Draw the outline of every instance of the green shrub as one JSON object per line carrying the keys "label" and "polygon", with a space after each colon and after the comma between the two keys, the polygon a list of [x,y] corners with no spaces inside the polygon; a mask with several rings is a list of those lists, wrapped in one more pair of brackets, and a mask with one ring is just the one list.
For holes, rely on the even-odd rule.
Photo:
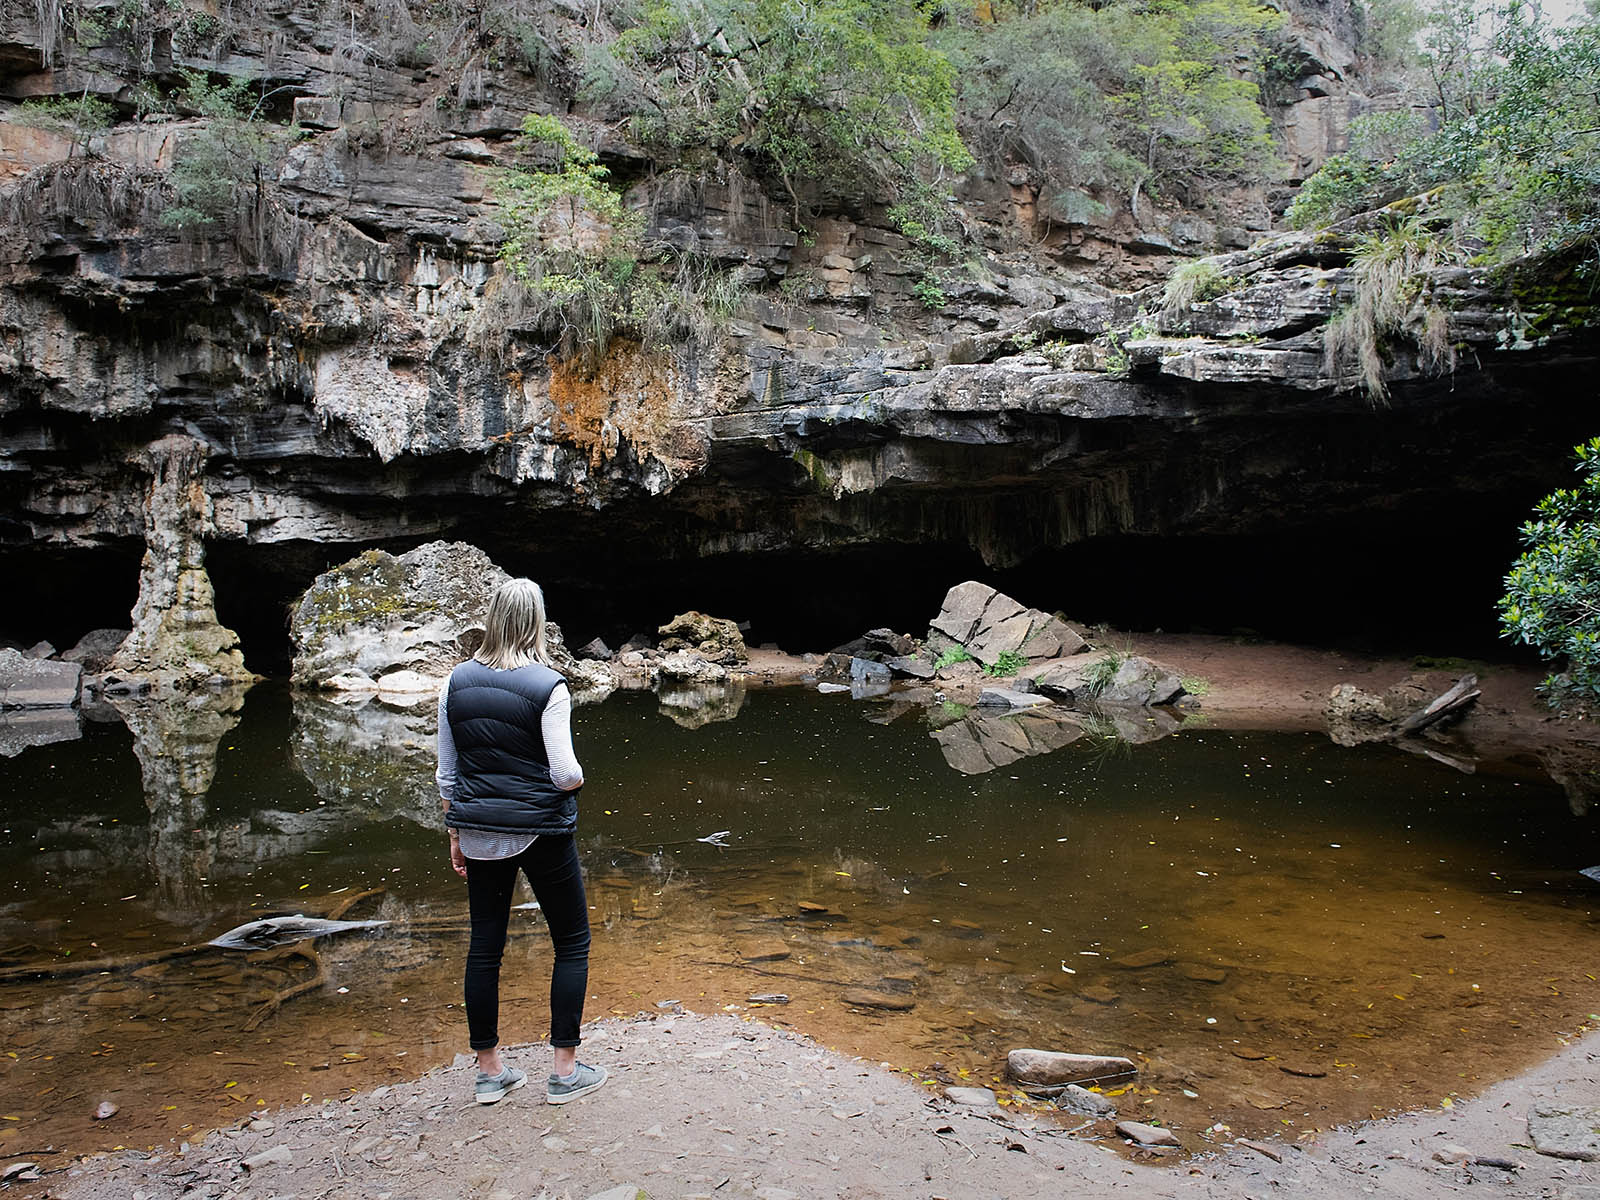
{"label": "green shrub", "polygon": [[686,343],[704,344],[713,338],[741,303],[744,291],[733,273],[717,269],[705,259],[646,239],[639,217],[624,208],[621,196],[595,152],[581,145],[559,118],[535,113],[524,119],[519,149],[523,164],[502,170],[493,181],[505,234],[500,253],[503,270],[491,283],[477,317],[475,340],[504,351],[516,330],[534,331],[552,340],[560,354],[592,373],[604,358],[614,337],[628,336],[652,351],[666,351]]}
{"label": "green shrub", "polygon": [[15,123],[66,135],[72,138],[73,144],[69,154],[90,153],[94,136],[109,128],[115,120],[115,108],[109,103],[85,92],[79,97],[50,97],[25,101],[12,112],[10,119]]}
{"label": "green shrub", "polygon": [[1538,503],[1533,518],[1521,526],[1520,537],[1524,550],[1505,579],[1506,592],[1498,604],[1501,636],[1534,648],[1545,661],[1565,665],[1547,676],[1540,688],[1551,705],[1590,711],[1600,704],[1600,437],[1574,448],[1581,480],[1575,488],[1558,489]]}
{"label": "green shrub", "polygon": [[1089,664],[1084,676],[1084,685],[1090,699],[1101,696],[1111,684],[1128,656],[1125,652],[1118,650],[1107,650],[1102,657]]}
{"label": "green shrub", "polygon": [[960,663],[972,661],[972,656],[964,646],[954,645],[941,653],[935,663],[936,669],[942,669]]}
{"label": "green shrub", "polygon": [[202,119],[200,125],[184,132],[177,142],[171,174],[173,201],[161,218],[169,226],[182,229],[208,228],[237,218],[243,209],[252,209],[259,216],[276,181],[275,167],[282,151],[282,133],[263,120],[249,81],[238,80],[216,85],[202,72],[184,71],[185,85],[178,98],[181,109]]}

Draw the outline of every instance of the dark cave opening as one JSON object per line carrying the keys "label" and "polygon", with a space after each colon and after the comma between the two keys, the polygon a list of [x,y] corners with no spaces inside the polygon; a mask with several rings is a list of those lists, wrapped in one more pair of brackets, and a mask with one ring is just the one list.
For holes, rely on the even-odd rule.
{"label": "dark cave opening", "polygon": [[[614,648],[633,633],[650,634],[677,613],[694,609],[747,622],[750,645],[772,643],[789,652],[824,651],[881,625],[922,637],[947,588],[970,578],[990,583],[1031,607],[1060,612],[1079,625],[1246,636],[1369,652],[1522,660],[1528,655],[1498,638],[1494,607],[1532,499],[1488,493],[1419,505],[1331,514],[1323,524],[1269,533],[1101,538],[1035,554],[1014,567],[990,568],[966,545],[897,543],[821,550],[646,558],[638,542],[568,536],[561,551],[531,551],[517,535],[488,521],[464,525],[451,535],[478,542],[503,568],[538,580],[572,647],[599,636]],[[126,627],[136,594],[141,546],[132,543],[76,552],[14,547],[0,555],[11,584],[0,603],[0,635],[24,647],[44,637],[63,650],[90,628]],[[250,668],[268,675],[286,675],[290,665],[289,620],[293,605],[315,575],[365,547],[305,542],[256,546],[217,541],[207,555],[221,621],[240,634]],[[397,553],[424,539],[383,545]]]}

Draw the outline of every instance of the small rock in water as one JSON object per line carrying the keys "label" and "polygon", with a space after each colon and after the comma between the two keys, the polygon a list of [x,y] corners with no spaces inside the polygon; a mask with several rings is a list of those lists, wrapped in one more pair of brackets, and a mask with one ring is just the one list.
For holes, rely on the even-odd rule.
{"label": "small rock in water", "polygon": [[827,913],[829,910],[827,905],[820,904],[808,901],[799,901],[798,907],[802,913],[815,914]]}
{"label": "small rock in water", "polygon": [[766,942],[741,944],[738,948],[737,952],[740,959],[747,962],[779,961],[790,957],[791,949],[781,941],[771,940]]}
{"label": "small rock in water", "polygon": [[1007,1072],[1017,1081],[1050,1086],[1102,1078],[1112,1078],[1137,1072],[1137,1066],[1126,1057],[1076,1054],[1024,1048],[1009,1051],[1007,1057]]}
{"label": "small rock in water", "polygon": [[1190,980],[1218,984],[1225,982],[1228,974],[1222,968],[1199,964],[1188,964],[1183,969],[1183,977]]}
{"label": "small rock in water", "polygon": [[119,1106],[110,1101],[102,1101],[97,1107],[94,1112],[94,1119],[99,1120],[105,1120],[115,1115],[119,1110]]}
{"label": "small rock in water", "polygon": [[1155,948],[1149,948],[1112,960],[1113,965],[1126,969],[1141,969],[1167,964],[1171,959],[1171,952]]}
{"label": "small rock in water", "polygon": [[996,1095],[991,1089],[979,1087],[950,1086],[945,1089],[945,1096],[956,1104],[981,1107],[995,1106],[996,1102]]}
{"label": "small rock in water", "polygon": [[1249,1046],[1237,1046],[1231,1048],[1230,1053],[1236,1057],[1248,1061],[1258,1061],[1265,1060],[1268,1056],[1265,1052]]}
{"label": "small rock in water", "polygon": [[1299,1063],[1280,1063],[1278,1068],[1287,1074],[1304,1078],[1324,1078],[1327,1073],[1326,1069],[1313,1064]]}
{"label": "small rock in water", "polygon": [[817,689],[820,693],[829,694],[842,692],[847,694],[852,689],[847,685],[823,682],[817,685]]}
{"label": "small rock in water", "polygon": [[1180,1144],[1177,1137],[1168,1129],[1129,1120],[1118,1121],[1115,1126],[1117,1133],[1143,1146],[1176,1146]]}
{"label": "small rock in water", "polygon": [[1097,1004],[1106,1005],[1116,1003],[1120,998],[1120,994],[1107,987],[1096,985],[1082,989],[1078,994],[1085,999]]}
{"label": "small rock in water", "polygon": [[1108,1097],[1076,1085],[1067,1085],[1057,1099],[1057,1107],[1089,1116],[1109,1116],[1115,1113],[1115,1105]]}
{"label": "small rock in water", "polygon": [[868,991],[864,989],[853,989],[844,993],[841,997],[842,1002],[848,1006],[869,1008],[887,1011],[908,1011],[914,1008],[914,1000],[909,996],[898,995]]}

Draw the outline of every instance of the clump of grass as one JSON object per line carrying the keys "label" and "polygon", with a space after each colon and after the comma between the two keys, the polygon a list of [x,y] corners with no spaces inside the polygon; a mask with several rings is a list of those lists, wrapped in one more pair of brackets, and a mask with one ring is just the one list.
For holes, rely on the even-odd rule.
{"label": "clump of grass", "polygon": [[1165,285],[1162,301],[1162,315],[1169,321],[1175,320],[1179,315],[1199,303],[1207,302],[1232,290],[1238,281],[1224,273],[1213,260],[1200,259],[1180,265],[1173,272]]}
{"label": "clump of grass", "polygon": [[1027,664],[1027,658],[1018,651],[1006,651],[999,655],[995,662],[983,668],[985,674],[991,677],[1008,677],[1017,675]]}
{"label": "clump of grass", "polygon": [[1455,367],[1454,348],[1450,340],[1448,313],[1431,299],[1426,290],[1428,272],[1450,260],[1450,252],[1443,239],[1412,217],[1365,238],[1355,253],[1353,268],[1354,294],[1350,302],[1333,315],[1324,332],[1325,372],[1338,381],[1357,381],[1374,404],[1386,404],[1388,395],[1383,348],[1387,339],[1402,337],[1417,344],[1424,367],[1437,372]]}
{"label": "clump of grass", "polygon": [[1114,649],[1106,652],[1104,656],[1089,665],[1084,677],[1085,688],[1090,699],[1097,698],[1108,689],[1128,656],[1126,652]]}
{"label": "clump of grass", "polygon": [[935,663],[935,669],[942,669],[959,663],[972,661],[972,657],[965,647],[960,645],[955,645],[948,648],[939,655]]}
{"label": "clump of grass", "polygon": [[1202,677],[1194,676],[1186,676],[1180,678],[1181,686],[1186,694],[1199,698],[1208,695],[1212,689],[1210,681]]}

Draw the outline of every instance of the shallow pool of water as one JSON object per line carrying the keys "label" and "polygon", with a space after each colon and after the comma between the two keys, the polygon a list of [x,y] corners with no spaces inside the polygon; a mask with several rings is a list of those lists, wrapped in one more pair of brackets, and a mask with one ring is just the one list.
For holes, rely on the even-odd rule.
{"label": "shallow pool of water", "polygon": [[[1168,721],[1124,734],[1161,737],[1137,746],[1092,729],[785,688],[735,694],[710,707],[627,692],[576,713],[576,743],[587,774],[580,833],[596,933],[588,1016],[731,1006],[934,1081],[992,1083],[1013,1046],[1127,1054],[1143,1066],[1120,1108],[1193,1134],[1221,1121],[1237,1132],[1299,1132],[1469,1093],[1552,1050],[1600,1009],[1592,958],[1595,886],[1576,872],[1600,859],[1593,828],[1536,772],[1507,764],[1468,775],[1385,746],[1341,750],[1319,734],[1239,732]],[[233,707],[125,705],[79,738],[0,759],[0,1043],[0,1152],[153,1144],[266,1108],[420,1073],[466,1048],[458,981],[464,949],[465,886],[448,869],[431,779],[431,704],[408,712],[303,699],[264,685]],[[385,929],[267,953],[169,953],[271,912],[326,913],[348,903],[350,916],[389,919]],[[520,911],[508,953],[502,1030],[510,1042],[543,1037],[548,957],[537,912]],[[91,1115],[107,1099],[120,1111],[102,1122]]]}

